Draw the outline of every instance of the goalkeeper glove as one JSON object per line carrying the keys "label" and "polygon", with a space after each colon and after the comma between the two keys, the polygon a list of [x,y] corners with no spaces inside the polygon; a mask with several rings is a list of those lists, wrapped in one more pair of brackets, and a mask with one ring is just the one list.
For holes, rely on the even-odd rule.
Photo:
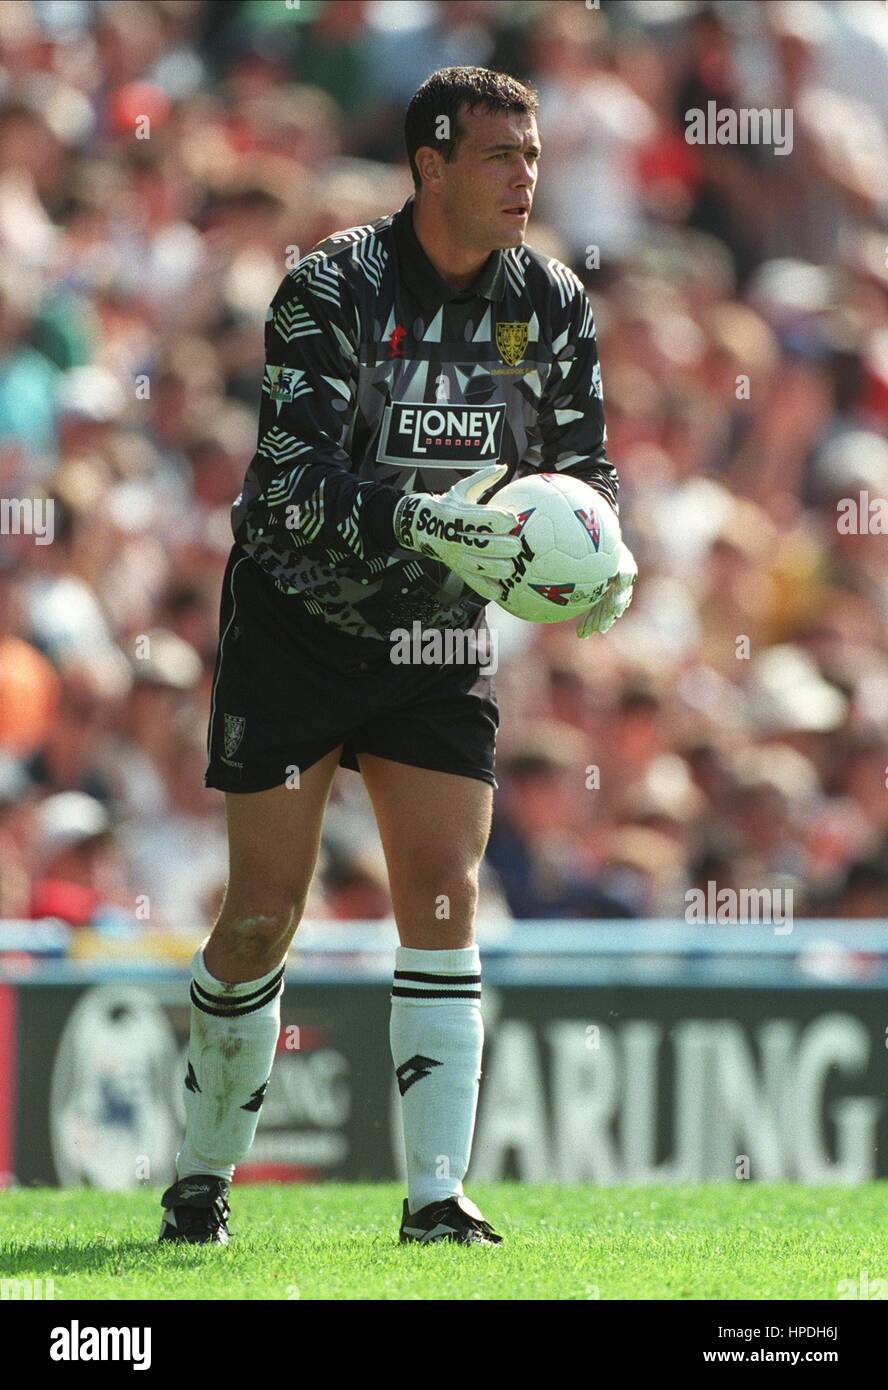
{"label": "goalkeeper glove", "polygon": [[519,525],[517,516],[509,511],[479,504],[477,499],[502,479],[508,471],[508,465],[489,465],[459,481],[443,495],[409,492],[396,505],[393,520],[396,541],[402,548],[416,550],[441,562],[473,588],[484,581],[507,579],[513,571],[512,561],[521,551],[520,537],[511,534]]}
{"label": "goalkeeper glove", "polygon": [[638,573],[637,564],[629,548],[621,541],[619,567],[602,598],[579,618],[576,631],[579,637],[584,638],[594,633],[605,633],[624,612],[631,602],[634,584]]}

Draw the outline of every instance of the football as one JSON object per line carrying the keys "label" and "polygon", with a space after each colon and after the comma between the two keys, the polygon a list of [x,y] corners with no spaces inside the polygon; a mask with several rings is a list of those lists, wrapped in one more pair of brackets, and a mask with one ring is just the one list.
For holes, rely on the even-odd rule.
{"label": "football", "polygon": [[533,623],[553,623],[572,618],[598,601],[618,569],[621,534],[619,519],[610,503],[590,485],[569,475],[547,472],[512,481],[495,494],[490,504],[508,508],[518,516],[522,550],[514,562],[514,576],[501,583],[502,597],[496,601],[512,615]]}

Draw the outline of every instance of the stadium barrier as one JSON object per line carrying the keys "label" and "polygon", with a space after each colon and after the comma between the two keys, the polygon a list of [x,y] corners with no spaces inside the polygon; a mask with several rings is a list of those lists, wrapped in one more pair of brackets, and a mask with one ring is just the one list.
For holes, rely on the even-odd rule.
{"label": "stadium barrier", "polygon": [[[691,927],[673,922],[521,922],[481,928],[486,1036],[483,1079],[470,1177],[478,1181],[512,1177],[533,1182],[631,1184],[743,1180],[853,1184],[888,1175],[886,1080],[888,1050],[888,927],[884,922],[798,922],[781,934],[766,924]],[[74,959],[68,930],[58,923],[0,923],[0,1171],[5,1182],[129,1188],[168,1182],[183,1129],[182,1087],[189,1022],[187,969],[145,957],[142,945],[105,943],[111,958]],[[278,1054],[250,1161],[239,1169],[240,1180],[390,1180],[402,1175],[399,1103],[388,1047],[389,994],[395,937],[393,924],[304,923],[288,965]]]}

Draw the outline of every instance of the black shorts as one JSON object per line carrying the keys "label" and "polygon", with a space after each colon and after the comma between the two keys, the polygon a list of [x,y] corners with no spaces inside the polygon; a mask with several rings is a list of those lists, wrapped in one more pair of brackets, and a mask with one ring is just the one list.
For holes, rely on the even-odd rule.
{"label": "black shorts", "polygon": [[493,678],[477,664],[394,665],[390,641],[347,637],[304,611],[298,596],[287,594],[237,545],[233,548],[226,569],[221,600],[220,637],[212,690],[205,785],[228,792],[256,792],[284,784],[296,769],[304,771],[341,744],[340,766],[359,771],[357,756],[363,752],[413,766],[471,777],[495,786],[495,741],[499,720]]}

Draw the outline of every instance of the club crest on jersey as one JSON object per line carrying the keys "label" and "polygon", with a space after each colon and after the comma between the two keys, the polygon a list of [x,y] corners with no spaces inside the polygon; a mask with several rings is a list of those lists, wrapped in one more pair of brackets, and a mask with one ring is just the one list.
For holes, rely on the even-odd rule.
{"label": "club crest on jersey", "polygon": [[575,514],[578,518],[588,533],[592,541],[595,550],[598,551],[600,543],[600,524],[596,512],[590,508],[583,508],[579,509],[575,509]]}
{"label": "club crest on jersey", "polygon": [[495,343],[502,359],[507,365],[515,366],[522,360],[528,344],[529,328],[529,322],[501,322],[496,325],[495,336]]}
{"label": "club crest on jersey", "polygon": [[422,465],[458,469],[472,469],[484,464],[496,463],[500,456],[506,408],[504,403],[480,405],[392,401],[384,409],[376,461],[414,469]]}
{"label": "club crest on jersey", "polygon": [[245,718],[225,713],[224,718],[223,738],[225,756],[230,759],[240,746],[245,730]]}

